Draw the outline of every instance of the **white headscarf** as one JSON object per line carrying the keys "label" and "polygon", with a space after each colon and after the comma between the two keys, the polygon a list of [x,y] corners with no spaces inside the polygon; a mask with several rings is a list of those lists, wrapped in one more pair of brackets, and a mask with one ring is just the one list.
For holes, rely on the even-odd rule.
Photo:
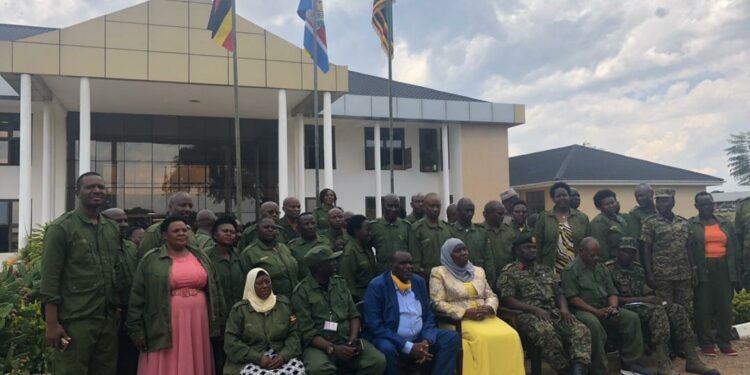
{"label": "white headscarf", "polygon": [[454,238],[450,238],[441,246],[441,264],[446,267],[451,274],[459,280],[463,282],[468,282],[472,281],[474,277],[475,267],[470,261],[463,267],[459,267],[453,260],[452,253],[459,245],[465,245],[460,239]]}
{"label": "white headscarf", "polygon": [[259,273],[262,273],[270,278],[268,272],[261,268],[254,268],[248,272],[243,294],[243,298],[249,301],[254,310],[261,313],[264,313],[273,309],[276,303],[276,297],[272,289],[270,296],[264,300],[258,297],[255,291],[255,283]]}

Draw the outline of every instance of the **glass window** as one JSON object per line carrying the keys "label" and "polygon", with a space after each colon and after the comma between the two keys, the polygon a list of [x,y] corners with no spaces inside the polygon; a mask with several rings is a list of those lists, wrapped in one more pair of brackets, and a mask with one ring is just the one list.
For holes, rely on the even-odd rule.
{"label": "glass window", "polygon": [[0,200],[0,252],[7,252],[16,251],[18,247],[18,200]]}
{"label": "glass window", "polygon": [[0,165],[19,165],[20,127],[19,118],[19,114],[0,113]]}
{"label": "glass window", "polygon": [[[399,170],[405,170],[411,168],[411,149],[405,149],[405,135],[403,128],[394,128],[393,150],[394,164],[394,169]],[[374,127],[365,127],[365,163],[366,170],[373,170],[375,166],[374,163]],[[389,137],[390,129],[386,128],[381,128],[380,148],[381,164],[382,169],[390,169],[390,142]]]}
{"label": "glass window", "polygon": [[419,129],[420,165],[420,172],[436,172],[442,169],[441,130],[437,129],[422,128],[424,129]]}
{"label": "glass window", "polygon": [[[314,125],[305,125],[305,169],[315,169],[315,136]],[[322,170],[324,167],[323,133],[323,126],[318,124],[318,138],[319,144],[318,151],[318,168]],[[336,169],[336,148],[335,127],[332,127],[332,156],[333,168]]]}

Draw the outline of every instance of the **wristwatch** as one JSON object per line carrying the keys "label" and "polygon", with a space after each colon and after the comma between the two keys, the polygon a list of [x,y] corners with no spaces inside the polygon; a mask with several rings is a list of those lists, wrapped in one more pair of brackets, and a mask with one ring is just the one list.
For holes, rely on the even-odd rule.
{"label": "wristwatch", "polygon": [[334,352],[334,345],[330,345],[326,350],[326,352],[328,355],[332,355]]}

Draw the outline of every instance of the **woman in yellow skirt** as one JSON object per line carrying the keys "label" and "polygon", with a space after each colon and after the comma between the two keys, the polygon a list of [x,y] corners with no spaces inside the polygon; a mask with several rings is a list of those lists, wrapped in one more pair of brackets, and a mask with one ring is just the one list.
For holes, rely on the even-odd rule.
{"label": "woman in yellow skirt", "polygon": [[430,279],[430,294],[437,312],[461,321],[463,349],[463,375],[481,374],[525,375],[523,352],[519,336],[515,330],[496,316],[499,301],[487,282],[484,270],[469,263],[469,251],[461,240],[452,237],[444,243],[441,249],[441,266],[432,269]]}

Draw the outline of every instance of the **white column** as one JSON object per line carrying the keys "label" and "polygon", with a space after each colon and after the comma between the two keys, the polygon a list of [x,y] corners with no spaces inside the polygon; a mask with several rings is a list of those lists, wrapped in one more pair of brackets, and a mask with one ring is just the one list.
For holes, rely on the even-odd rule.
{"label": "white column", "polygon": [[331,92],[325,92],[323,99],[323,115],[324,121],[323,136],[324,158],[324,180],[325,184],[324,187],[332,189],[334,188],[333,179],[333,174],[332,127],[331,96]]}
{"label": "white column", "polygon": [[375,179],[375,186],[376,190],[375,201],[375,210],[376,208],[375,216],[378,217],[382,216],[382,191],[381,158],[381,146],[380,148],[381,139],[380,124],[376,122],[374,129],[374,157]]}
{"label": "white column", "polygon": [[46,101],[43,106],[43,134],[42,157],[42,223],[46,223],[52,220],[53,213],[52,204],[52,136],[51,131],[52,123],[52,102]]}
{"label": "white column", "polygon": [[296,156],[297,156],[296,165],[297,177],[296,196],[302,203],[304,206],[305,196],[305,162],[304,164],[305,156],[304,131],[304,119],[303,114],[297,114],[296,119],[296,125],[295,132],[296,136],[295,140]]}
{"label": "white column", "polygon": [[443,209],[441,215],[444,219],[448,219],[445,216],[445,208],[449,205],[450,195],[450,180],[449,159],[448,144],[449,146],[448,132],[448,128],[447,124],[443,124],[441,133],[442,135],[442,159],[443,169],[442,174],[443,196]]}
{"label": "white column", "polygon": [[282,202],[288,195],[288,154],[287,111],[287,103],[286,90],[280,89],[278,92],[278,184],[279,202]]}
{"label": "white column", "polygon": [[19,214],[18,218],[19,222],[19,249],[23,249],[26,245],[28,235],[31,231],[31,159],[31,127],[32,115],[31,92],[31,78],[29,74],[21,74],[20,103],[20,147],[19,154],[20,158],[19,163]]}
{"label": "white column", "polygon": [[462,156],[463,152],[462,147],[462,141],[461,126],[458,124],[453,124],[448,127],[450,135],[449,142],[449,157],[451,168],[451,190],[453,191],[453,195],[459,199],[464,197],[463,188],[463,180],[462,176],[463,172],[462,166],[463,166]]}
{"label": "white column", "polygon": [[91,139],[91,115],[90,86],[88,77],[82,77],[80,80],[80,111],[79,148],[79,175],[91,171]]}

